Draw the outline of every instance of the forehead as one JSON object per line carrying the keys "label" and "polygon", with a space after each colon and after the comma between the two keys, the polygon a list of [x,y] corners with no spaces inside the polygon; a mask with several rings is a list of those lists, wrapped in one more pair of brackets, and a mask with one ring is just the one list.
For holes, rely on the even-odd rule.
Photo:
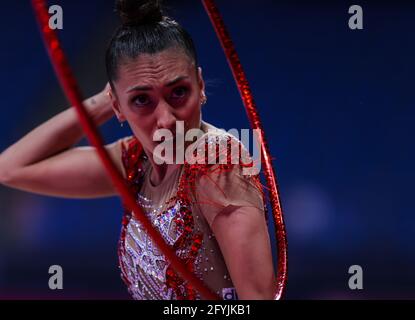
{"label": "forehead", "polygon": [[182,51],[178,49],[167,49],[161,52],[153,54],[140,54],[136,59],[129,59],[120,65],[118,73],[118,79],[116,82],[122,91],[128,90],[128,88],[139,85],[150,85],[154,86],[158,85],[162,85],[171,81],[180,76],[186,76],[191,79],[195,79],[195,68],[194,64],[188,56]]}

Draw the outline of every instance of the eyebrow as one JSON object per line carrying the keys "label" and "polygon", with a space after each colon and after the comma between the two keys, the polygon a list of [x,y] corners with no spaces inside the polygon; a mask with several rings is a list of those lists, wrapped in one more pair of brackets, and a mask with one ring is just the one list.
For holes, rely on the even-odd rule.
{"label": "eyebrow", "polygon": [[[151,86],[142,86],[138,85],[130,88],[125,92],[128,93],[132,91],[147,91],[153,89],[153,87]],[[174,85],[184,79],[189,78],[189,76],[179,76],[177,77],[171,81],[170,81],[164,86],[166,87],[170,87]]]}

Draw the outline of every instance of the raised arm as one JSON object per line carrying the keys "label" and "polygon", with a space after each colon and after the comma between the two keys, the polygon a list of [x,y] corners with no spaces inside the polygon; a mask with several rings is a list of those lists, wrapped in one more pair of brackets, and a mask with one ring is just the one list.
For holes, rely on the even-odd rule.
{"label": "raised arm", "polygon": [[[115,195],[115,190],[106,174],[104,168],[92,147],[73,147],[84,136],[74,108],[70,108],[53,117],[27,134],[0,154],[0,181],[3,185],[21,190],[39,194],[69,198],[94,198]],[[108,86],[101,92],[83,102],[96,125],[101,125],[114,115],[109,98],[106,94]],[[120,171],[124,176],[121,160],[121,139],[111,144],[105,146]]]}

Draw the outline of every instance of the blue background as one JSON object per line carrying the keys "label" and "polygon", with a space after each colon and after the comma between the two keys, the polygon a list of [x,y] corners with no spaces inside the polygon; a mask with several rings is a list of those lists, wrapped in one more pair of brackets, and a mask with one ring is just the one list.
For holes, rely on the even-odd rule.
{"label": "blue background", "polygon": [[[413,235],[415,227],[413,191],[415,149],[413,144],[415,111],[414,107],[415,5],[402,1],[359,1],[352,3],[337,1],[257,1],[217,0],[218,4],[238,51],[259,108],[276,169],[287,227],[289,246],[289,277],[286,299],[324,299],[415,298],[415,260]],[[116,251],[121,219],[121,201],[116,197],[94,200],[71,200],[40,196],[0,186],[0,298],[74,298],[121,299],[130,298],[119,276]],[[68,107],[49,62],[28,0],[1,2],[0,80],[2,112],[0,119],[0,151],[5,149],[35,127]],[[199,1],[166,1],[171,13],[194,37],[207,84],[208,103],[204,111],[204,120],[224,129],[249,127],[247,118],[218,40]],[[59,35],[85,96],[89,96],[101,90],[105,84],[104,54],[107,43],[119,20],[112,11],[113,1],[94,0],[82,1],[50,1],[63,7],[64,28]],[[64,268],[64,291],[51,291],[48,287],[48,267],[55,263]],[[107,143],[130,134],[129,128],[119,128],[117,120],[113,119],[100,128]],[[353,4],[362,5],[364,14],[364,30],[348,29],[348,7]],[[356,264],[362,266],[364,290],[349,290],[348,267]]]}

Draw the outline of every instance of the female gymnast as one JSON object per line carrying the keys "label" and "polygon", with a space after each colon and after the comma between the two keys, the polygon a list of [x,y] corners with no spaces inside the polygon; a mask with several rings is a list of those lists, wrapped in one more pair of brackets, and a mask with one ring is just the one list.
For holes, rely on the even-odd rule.
{"label": "female gymnast", "polygon": [[[191,37],[177,22],[163,14],[159,1],[117,0],[116,7],[122,22],[112,38],[106,52],[106,68],[109,82],[103,91],[84,101],[84,105],[96,125],[103,124],[115,115],[120,123],[128,123],[133,134],[104,146],[149,219],[187,267],[214,292],[224,299],[273,299],[275,278],[262,189],[257,175],[246,175],[243,171],[246,162],[231,162],[229,156],[235,148],[247,151],[238,139],[202,120],[201,108],[207,102],[202,73]],[[71,198],[96,198],[116,195],[116,191],[92,147],[73,147],[84,136],[75,112],[71,107],[37,127],[0,154],[0,183],[10,187],[39,194]],[[118,250],[121,275],[134,299],[201,299],[200,295],[174,271],[135,218],[125,207]],[[161,129],[168,130],[175,136],[178,122],[185,124],[183,135],[193,129],[200,129],[203,134],[180,146],[176,138],[172,139],[173,163],[162,163],[157,148],[161,142],[153,140],[155,133]],[[216,152],[224,142],[227,162],[210,162],[211,152]],[[186,153],[189,149],[197,161],[178,163],[178,152]],[[218,160],[220,154],[215,153],[214,159]],[[208,150],[206,154],[198,150]]]}

